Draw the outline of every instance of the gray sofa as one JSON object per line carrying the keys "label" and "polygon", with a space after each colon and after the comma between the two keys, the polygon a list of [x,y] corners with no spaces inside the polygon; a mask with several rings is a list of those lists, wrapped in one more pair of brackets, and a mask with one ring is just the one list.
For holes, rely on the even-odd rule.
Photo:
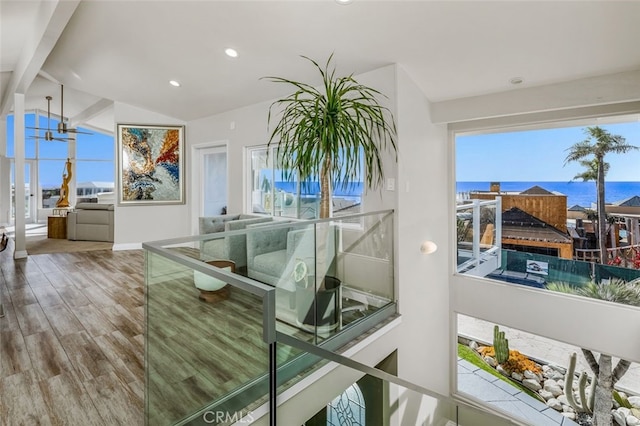
{"label": "gray sofa", "polygon": [[72,240],[99,241],[114,242],[114,204],[84,203],[77,203],[73,211],[67,213],[67,239]]}
{"label": "gray sofa", "polygon": [[[230,260],[235,262],[236,268],[241,268],[247,266],[247,256],[246,235],[240,235],[228,236],[202,241],[200,243],[200,258],[205,261],[216,260]],[[224,215],[208,216],[199,218],[199,234],[211,234],[220,233],[245,229],[247,225],[261,223],[270,222],[274,219],[269,216],[249,215],[245,214],[231,215]]]}

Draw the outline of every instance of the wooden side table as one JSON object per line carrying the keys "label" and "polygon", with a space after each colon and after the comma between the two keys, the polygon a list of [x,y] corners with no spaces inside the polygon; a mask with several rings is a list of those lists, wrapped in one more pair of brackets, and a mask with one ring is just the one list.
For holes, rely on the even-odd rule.
{"label": "wooden side table", "polygon": [[67,239],[67,216],[48,216],[48,222],[47,237],[55,239]]}

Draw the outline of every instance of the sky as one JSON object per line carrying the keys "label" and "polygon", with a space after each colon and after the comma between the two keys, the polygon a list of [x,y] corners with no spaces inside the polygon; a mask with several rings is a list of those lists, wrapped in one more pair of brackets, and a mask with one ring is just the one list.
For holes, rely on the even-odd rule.
{"label": "sky", "polygon": [[[463,136],[457,136],[456,141],[456,180],[460,182],[469,181],[523,181],[527,182],[546,181],[569,181],[585,170],[578,162],[564,165],[568,150],[572,145],[585,139],[584,126],[538,130]],[[608,154],[604,160],[612,165],[606,177],[606,181],[640,181],[640,149],[624,154]],[[636,121],[627,123],[607,124],[598,125],[613,134],[625,137],[626,143],[640,147],[640,122]]]}

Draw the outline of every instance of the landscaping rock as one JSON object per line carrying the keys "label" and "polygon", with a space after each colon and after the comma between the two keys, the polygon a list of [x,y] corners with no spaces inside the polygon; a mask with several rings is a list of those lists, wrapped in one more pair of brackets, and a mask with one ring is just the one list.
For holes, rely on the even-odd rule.
{"label": "landscaping rock", "polygon": [[497,362],[494,358],[489,356],[485,356],[483,359],[487,364],[494,368],[497,366]]}
{"label": "landscaping rock", "polygon": [[631,405],[637,408],[640,408],[640,396],[631,396],[627,398],[629,399],[628,400]]}
{"label": "landscaping rock", "polygon": [[561,395],[557,397],[558,401],[564,405],[569,406],[569,403],[565,394],[564,393]]}
{"label": "landscaping rock", "polygon": [[543,389],[539,389],[541,390],[538,390],[538,394],[542,397],[543,397],[545,401],[548,401],[550,399],[554,398],[553,394]]}
{"label": "landscaping rock", "polygon": [[[523,375],[516,372],[513,372],[510,377],[519,382],[522,382],[524,377],[523,376]],[[539,382],[536,378],[535,380]]]}
{"label": "landscaping rock", "polygon": [[576,418],[576,414],[572,412],[563,412],[562,415],[563,416],[571,420],[575,420]]}
{"label": "landscaping rock", "polygon": [[636,426],[640,425],[640,419],[637,418],[637,417],[630,415],[626,417],[626,425],[629,426]]}
{"label": "landscaping rock", "polygon": [[616,409],[613,413],[613,418],[616,423],[620,426],[626,426],[626,416],[619,411],[617,410]]}
{"label": "landscaping rock", "polygon": [[478,343],[475,341],[471,340],[468,344],[469,347],[474,350],[477,351],[479,347]]}
{"label": "landscaping rock", "polygon": [[503,369],[501,365],[497,365],[496,370],[503,375],[509,377],[508,371],[507,373],[504,369]]}
{"label": "landscaping rock", "polygon": [[544,389],[554,395],[554,397],[557,397],[563,394],[563,390],[562,389],[556,382],[552,380],[549,380],[544,383]]}
{"label": "landscaping rock", "polygon": [[562,412],[562,405],[557,399],[553,398],[546,402],[546,405],[559,412]]}
{"label": "landscaping rock", "polygon": [[524,377],[528,379],[535,379],[540,382],[542,381],[537,374],[536,374],[529,370],[525,370],[524,373]]}
{"label": "landscaping rock", "polygon": [[524,386],[531,390],[536,391],[540,390],[542,388],[540,384],[536,380],[532,379],[524,379],[522,382],[523,386]]}

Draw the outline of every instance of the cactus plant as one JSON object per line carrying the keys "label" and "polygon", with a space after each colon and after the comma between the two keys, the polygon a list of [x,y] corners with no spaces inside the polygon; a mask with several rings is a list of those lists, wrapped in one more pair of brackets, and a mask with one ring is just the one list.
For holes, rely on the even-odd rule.
{"label": "cactus plant", "polygon": [[508,341],[505,337],[505,332],[499,330],[499,328],[496,324],[494,327],[494,339],[493,344],[497,362],[501,364],[505,363],[509,358],[509,348]]}
{"label": "cactus plant", "polygon": [[565,377],[565,394],[568,402],[575,411],[579,413],[586,413],[591,414],[593,411],[595,396],[596,377],[592,377],[589,393],[589,398],[587,398],[586,390],[587,384],[587,373],[583,371],[580,375],[578,381],[578,390],[580,397],[580,402],[576,401],[573,391],[573,385],[577,355],[575,352],[570,355],[568,368]]}

